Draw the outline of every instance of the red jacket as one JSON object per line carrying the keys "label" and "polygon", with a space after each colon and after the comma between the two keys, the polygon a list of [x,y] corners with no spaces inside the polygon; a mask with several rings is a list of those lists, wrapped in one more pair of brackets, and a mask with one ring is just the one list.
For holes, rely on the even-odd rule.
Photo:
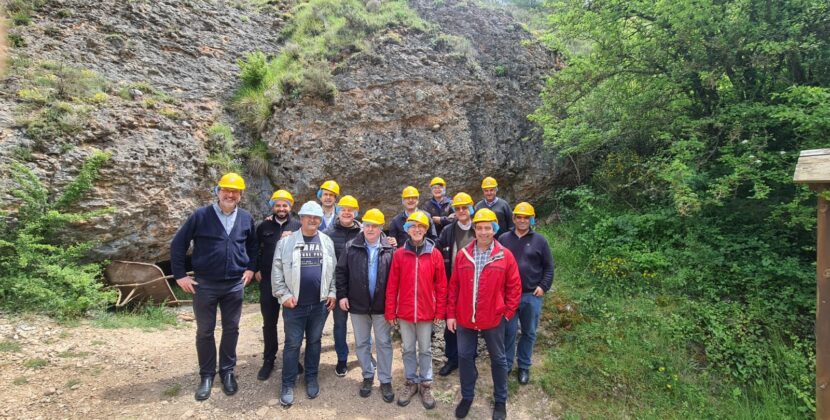
{"label": "red jacket", "polygon": [[410,322],[431,322],[437,319],[444,319],[446,315],[446,288],[447,283],[442,254],[431,240],[427,239],[417,255],[408,240],[405,246],[398,249],[393,256],[386,288],[386,296],[385,319],[392,320],[397,318]]}
{"label": "red jacket", "polygon": [[[494,241],[493,249],[480,275],[477,290],[474,279],[475,274],[474,251],[476,240],[457,253],[448,291],[447,319],[456,319],[458,324],[468,329],[483,330],[497,327],[503,316],[510,320],[517,310],[521,299],[522,285],[517,263],[512,253],[498,242]],[[477,298],[473,298],[477,292]]]}

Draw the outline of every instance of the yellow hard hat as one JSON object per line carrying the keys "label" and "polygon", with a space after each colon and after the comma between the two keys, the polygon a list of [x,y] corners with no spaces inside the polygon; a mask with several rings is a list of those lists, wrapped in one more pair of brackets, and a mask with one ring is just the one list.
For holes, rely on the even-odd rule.
{"label": "yellow hard hat", "polygon": [[473,203],[472,197],[468,194],[463,192],[459,192],[453,197],[452,204],[453,207],[464,206],[472,205]]}
{"label": "yellow hard hat", "polygon": [[367,211],[364,216],[362,220],[364,224],[368,223],[380,226],[383,226],[385,222],[385,218],[383,213],[378,209],[374,208]]}
{"label": "yellow hard hat", "polygon": [[[293,195],[289,192],[281,189],[274,192],[271,197],[271,203],[275,202],[278,200],[285,200],[289,202],[293,207],[294,203]],[[270,205],[273,206],[273,204]]]}
{"label": "yellow hard hat", "polygon": [[417,198],[420,196],[419,192],[415,187],[411,186],[408,186],[403,189],[401,196],[403,198],[408,198],[412,197]]}
{"label": "yellow hard hat", "polygon": [[422,211],[415,211],[407,218],[407,222],[413,222],[421,224],[429,228],[429,217]]}
{"label": "yellow hard hat", "polygon": [[320,187],[320,189],[324,189],[329,191],[335,194],[336,195],[340,195],[340,189],[339,185],[336,181],[332,180],[326,180]]}
{"label": "yellow hard hat", "polygon": [[473,218],[473,223],[486,222],[497,222],[497,216],[492,210],[485,208],[477,210]]}
{"label": "yellow hard hat", "polygon": [[341,198],[337,204],[337,206],[343,207],[347,207],[355,209],[359,209],[359,207],[358,202],[356,198],[350,195],[346,195]]}
{"label": "yellow hard hat", "polygon": [[231,172],[223,175],[219,181],[218,186],[221,188],[233,189],[242,191],[246,188],[244,180],[239,174]]}
{"label": "yellow hard hat", "polygon": [[430,181],[429,186],[431,187],[435,185],[441,185],[445,187],[446,187],[446,183],[443,178],[437,177],[435,177]]}
{"label": "yellow hard hat", "polygon": [[483,179],[481,186],[482,189],[496,188],[498,185],[497,181],[493,178],[491,177],[487,177]]}
{"label": "yellow hard hat", "polygon": [[522,215],[531,217],[535,217],[535,211],[532,205],[526,202],[518,203],[513,211],[513,215]]}

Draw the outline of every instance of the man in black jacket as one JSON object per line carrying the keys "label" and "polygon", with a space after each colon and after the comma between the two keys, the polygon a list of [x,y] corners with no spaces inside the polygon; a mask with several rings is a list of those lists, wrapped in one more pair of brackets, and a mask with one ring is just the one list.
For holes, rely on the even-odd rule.
{"label": "man in black jacket", "polygon": [[[356,237],[361,230],[361,225],[356,219],[359,213],[359,205],[357,199],[350,195],[345,195],[338,202],[336,208],[336,216],[324,231],[333,240],[335,256],[339,261],[347,242]],[[347,372],[347,362],[349,350],[346,340],[347,336],[347,330],[348,312],[337,307],[332,310],[334,320],[333,331],[335,349],[338,361],[334,371],[338,377],[344,377]]]}
{"label": "man in black jacket", "polygon": [[[442,252],[448,281],[451,277],[454,262],[458,250],[462,249],[475,239],[475,233],[472,227],[473,201],[470,195],[460,192],[454,196],[452,203],[455,220],[443,229],[437,243]],[[456,334],[445,327],[444,333],[446,362],[438,372],[440,376],[447,376],[458,367],[458,355]]]}
{"label": "man in black jacket", "polygon": [[[388,403],[394,400],[394,392],[391,384],[392,360],[391,327],[384,318],[386,284],[395,247],[390,244],[382,232],[382,227],[385,221],[384,215],[377,209],[368,210],[363,219],[363,231],[347,244],[338,261],[335,271],[337,298],[341,309],[351,313],[357,356],[362,368],[363,381],[358,394],[365,398],[371,394],[376,366],[383,400]],[[373,340],[376,346],[377,360],[372,357],[371,349]]]}
{"label": "man in black jacket", "polygon": [[441,177],[434,177],[430,183],[430,189],[433,197],[423,205],[422,209],[431,217],[431,225],[430,232],[436,239],[440,234],[445,226],[451,223],[454,219],[453,213],[452,200],[446,196],[446,183]]}
{"label": "man in black jacket", "polygon": [[267,380],[272,372],[278,348],[278,341],[277,324],[279,316],[280,306],[278,299],[273,296],[270,279],[274,253],[277,243],[282,237],[287,236],[301,227],[299,221],[290,214],[294,201],[293,196],[287,190],[278,190],[273,194],[269,203],[273,212],[263,220],[256,229],[256,235],[260,250],[255,278],[259,283],[260,293],[260,306],[263,319],[263,338],[264,342],[263,365],[256,376],[260,380]]}

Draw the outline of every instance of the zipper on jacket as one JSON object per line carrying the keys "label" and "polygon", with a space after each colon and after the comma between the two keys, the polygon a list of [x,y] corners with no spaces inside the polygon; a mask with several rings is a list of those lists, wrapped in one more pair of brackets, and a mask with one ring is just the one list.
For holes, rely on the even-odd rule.
{"label": "zipper on jacket", "polygon": [[418,306],[417,298],[419,278],[419,256],[417,251],[417,247],[415,247],[416,251],[415,253],[416,257],[415,266],[415,283],[414,292],[415,290],[414,296],[415,300],[414,301],[414,315],[413,324],[418,322],[417,312]]}

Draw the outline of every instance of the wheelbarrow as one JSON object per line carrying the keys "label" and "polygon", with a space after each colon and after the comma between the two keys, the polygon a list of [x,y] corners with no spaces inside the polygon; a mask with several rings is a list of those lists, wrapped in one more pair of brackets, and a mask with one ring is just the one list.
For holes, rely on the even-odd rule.
{"label": "wheelbarrow", "polygon": [[[115,287],[118,292],[118,298],[115,306],[119,308],[133,302],[151,302],[173,306],[192,303],[192,300],[181,300],[176,297],[168,282],[174,277],[170,275],[165,275],[161,268],[154,264],[128,261],[113,261],[104,271],[104,276],[108,283]],[[187,275],[193,275],[190,271]]]}

